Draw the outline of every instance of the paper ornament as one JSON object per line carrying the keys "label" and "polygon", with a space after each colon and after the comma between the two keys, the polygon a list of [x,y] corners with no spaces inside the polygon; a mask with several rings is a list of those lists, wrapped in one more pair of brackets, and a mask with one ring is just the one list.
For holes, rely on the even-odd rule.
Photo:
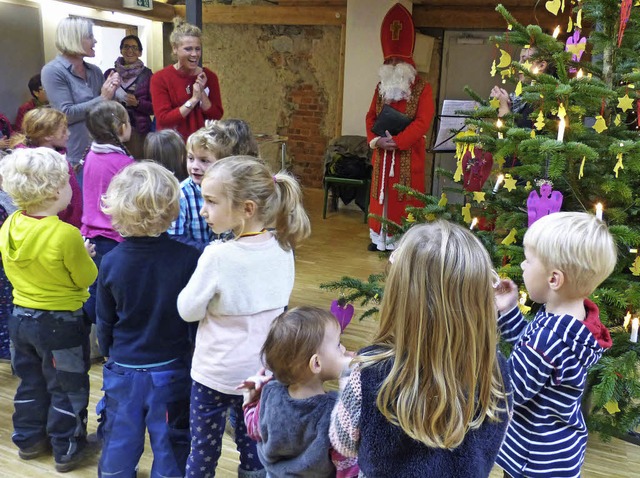
{"label": "paper ornament", "polygon": [[579,172],[578,179],[581,179],[584,175],[584,167],[586,159],[586,156],[583,156],[581,163]]}
{"label": "paper ornament", "polygon": [[515,96],[521,96],[522,92],[522,83],[523,82],[519,81],[516,86],[515,90],[514,91]]}
{"label": "paper ornament", "polygon": [[596,119],[594,126],[593,124],[593,128],[597,133],[601,133],[604,131],[608,129],[606,122],[603,116],[602,115],[598,115],[594,118]]}
{"label": "paper ornament", "polygon": [[624,169],[623,160],[623,153],[618,153],[616,156],[617,162],[614,167],[613,169],[615,173],[616,178],[618,178],[618,174],[620,169]]}
{"label": "paper ornament", "polygon": [[557,116],[561,119],[565,118],[567,114],[564,106],[562,102],[558,107]]}
{"label": "paper ornament", "polygon": [[541,131],[545,126],[545,118],[543,113],[541,109],[534,124],[537,130]]}
{"label": "paper ornament", "polygon": [[637,256],[633,264],[629,269],[635,277],[636,276],[640,276],[640,256]]}
{"label": "paper ornament", "polygon": [[460,159],[459,158],[456,164],[456,170],[454,174],[453,178],[455,182],[460,182],[463,176],[463,173],[462,160]]}
{"label": "paper ornament", "polygon": [[442,192],[441,197],[438,203],[438,206],[444,208],[447,204],[448,203],[448,199],[446,195],[446,193],[443,193]]}
{"label": "paper ornament", "polygon": [[[586,49],[586,44],[587,40],[586,37],[581,37],[581,30],[577,28],[572,35],[566,41],[565,51],[572,53],[572,61],[579,62]],[[570,72],[574,72],[577,70],[571,67]]]}
{"label": "paper ornament", "polygon": [[619,407],[618,402],[614,400],[610,400],[612,401],[607,402],[604,406],[608,413],[612,415],[621,411]]}
{"label": "paper ornament", "polygon": [[342,333],[351,321],[354,314],[354,307],[352,304],[348,304],[344,298],[332,301],[330,311],[336,318],[341,328]]}
{"label": "paper ornament", "polygon": [[627,93],[625,96],[618,98],[618,103],[617,107],[621,109],[624,113],[628,110],[633,108],[633,105],[634,99],[630,98]]}
{"label": "paper ornament", "polygon": [[414,223],[417,221],[412,213],[409,213],[406,218],[406,221],[409,223]]}
{"label": "paper ornament", "polygon": [[497,61],[493,60],[492,65],[490,71],[490,73],[491,77],[495,77],[496,73],[497,73],[496,62]]}
{"label": "paper ornament", "polygon": [[582,9],[581,7],[578,11],[576,16],[575,27],[579,29],[582,29]]}
{"label": "paper ornament", "polygon": [[485,202],[485,198],[486,192],[476,191],[474,192],[473,193],[473,197],[476,202],[480,203]]}
{"label": "paper ornament", "polygon": [[572,31],[573,27],[573,21],[570,15],[568,19],[567,33],[570,33]]}
{"label": "paper ornament", "polygon": [[516,184],[517,180],[509,174],[507,174],[506,176],[505,174],[504,185],[505,189],[506,189],[510,192],[516,189]]}
{"label": "paper ornament", "polygon": [[498,109],[500,106],[500,101],[496,98],[491,98],[489,102],[490,106],[495,109]]}
{"label": "paper ornament", "polygon": [[472,222],[471,213],[471,204],[469,203],[467,204],[461,208],[461,213],[463,217],[464,222],[468,224]]}
{"label": "paper ornament", "polygon": [[535,129],[532,129],[530,132],[530,136],[533,140],[536,136],[536,134]]}
{"label": "paper ornament", "polygon": [[529,181],[528,180],[524,188],[526,192],[527,191],[530,191],[533,187],[531,182]]}
{"label": "paper ornament", "polygon": [[534,190],[530,192],[527,201],[528,225],[529,227],[537,220],[552,213],[560,211],[563,200],[563,196],[561,192],[552,190],[552,184],[550,181],[542,180],[539,185],[540,193]]}
{"label": "paper ornament", "polygon": [[620,8],[620,16],[618,36],[618,42],[617,44],[620,48],[624,33],[625,29],[630,16],[633,0],[622,0]]}
{"label": "paper ornament", "polygon": [[620,126],[621,122],[622,122],[620,114],[616,114],[616,116],[614,120],[614,124],[617,126]]}
{"label": "paper ornament", "polygon": [[462,161],[463,175],[464,179],[463,184],[464,189],[469,192],[480,191],[487,180],[490,176],[493,164],[493,158],[492,154],[475,146],[472,151],[468,151],[463,157]]}
{"label": "paper ornament", "polygon": [[502,49],[500,49],[501,54],[498,65],[497,64],[498,68],[504,68],[508,67],[511,63],[512,59],[511,60],[511,56],[509,53]]}
{"label": "paper ornament", "polygon": [[514,227],[502,241],[501,244],[504,245],[510,245],[516,242],[516,237],[517,231]]}
{"label": "paper ornament", "polygon": [[558,12],[560,9],[562,4],[561,0],[550,0],[545,3],[545,7],[548,11],[557,16]]}

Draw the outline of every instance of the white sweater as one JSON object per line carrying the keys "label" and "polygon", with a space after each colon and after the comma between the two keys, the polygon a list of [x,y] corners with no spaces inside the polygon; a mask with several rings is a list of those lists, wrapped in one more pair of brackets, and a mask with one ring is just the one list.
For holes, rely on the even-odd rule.
{"label": "white sweater", "polygon": [[200,321],[196,338],[196,346],[192,364],[191,377],[197,382],[225,394],[242,395],[235,388],[248,376],[255,373],[261,366],[259,354],[272,322],[288,304],[294,281],[294,260],[292,251],[283,251],[274,237],[262,242],[247,242],[231,241],[223,243],[216,242],[206,247],[189,282],[179,295],[177,305],[181,317],[188,322]]}

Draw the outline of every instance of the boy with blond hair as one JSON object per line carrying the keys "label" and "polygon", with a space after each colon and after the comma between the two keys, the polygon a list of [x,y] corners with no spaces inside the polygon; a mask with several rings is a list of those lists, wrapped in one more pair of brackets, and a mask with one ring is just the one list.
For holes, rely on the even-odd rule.
{"label": "boy with blond hair", "polygon": [[103,258],[99,272],[97,292],[97,323],[98,341],[103,355],[109,358],[103,369],[103,388],[105,396],[97,407],[103,419],[98,433],[105,439],[98,472],[99,476],[133,477],[144,448],[145,433],[148,429],[153,455],[152,476],[184,476],[190,441],[189,428],[190,359],[192,349],[188,332],[188,324],[179,317],[176,304],[179,292],[186,286],[197,265],[199,253],[196,249],[169,238],[166,231],[178,214],[180,193],[178,181],[169,170],[153,162],[139,162],[126,167],[113,178],[103,199],[103,212],[110,216],[112,225],[125,239]]}
{"label": "boy with blond hair", "polygon": [[91,244],[83,239],[78,229],[60,220],[57,214],[68,206],[72,193],[68,165],[64,157],[50,148],[18,149],[0,162],[3,189],[9,194],[19,209],[7,219],[0,230],[0,251],[5,271],[13,287],[14,309],[9,321],[10,336],[15,350],[12,362],[16,375],[21,379],[14,399],[13,432],[12,439],[19,449],[19,457],[27,461],[47,453],[52,444],[56,471],[67,472],[76,467],[84,456],[96,448],[87,441],[86,425],[89,396],[89,328],[85,323],[82,306],[89,296],[88,288],[96,278],[97,270],[91,256],[95,253]]}
{"label": "boy with blond hair", "polygon": [[531,299],[542,306],[532,321],[528,323],[518,309],[518,288],[510,279],[502,280],[496,289],[496,301],[500,315],[498,321],[503,339],[515,345],[509,359],[514,391],[514,414],[496,462],[505,470],[505,477],[579,477],[587,442],[587,430],[581,410],[581,402],[588,370],[612,344],[609,332],[599,319],[599,309],[588,298],[599,284],[611,274],[616,263],[616,245],[605,223],[590,214],[575,212],[558,212],[541,218],[530,227],[524,237],[525,260],[521,264],[524,282]]}

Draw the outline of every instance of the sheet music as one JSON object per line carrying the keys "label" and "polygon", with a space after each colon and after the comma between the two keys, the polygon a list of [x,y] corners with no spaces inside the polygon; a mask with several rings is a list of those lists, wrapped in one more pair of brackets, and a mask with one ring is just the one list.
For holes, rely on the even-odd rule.
{"label": "sheet music", "polygon": [[461,116],[456,112],[462,110],[472,110],[478,106],[478,102],[463,100],[445,100],[443,102],[442,111],[439,117],[439,125],[438,132],[433,150],[437,152],[455,151],[456,147],[453,139],[457,131],[466,131],[465,116]]}

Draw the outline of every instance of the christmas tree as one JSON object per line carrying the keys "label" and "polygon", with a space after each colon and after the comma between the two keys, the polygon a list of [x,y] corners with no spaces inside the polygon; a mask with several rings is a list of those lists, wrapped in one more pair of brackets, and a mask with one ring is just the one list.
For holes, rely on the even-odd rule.
{"label": "christmas tree", "polygon": [[[443,218],[466,224],[476,233],[492,256],[498,272],[522,285],[520,264],[524,258],[522,240],[528,225],[538,217],[558,210],[591,212],[602,216],[618,244],[618,262],[614,272],[590,297],[600,307],[601,320],[611,331],[613,346],[590,371],[586,406],[588,427],[606,438],[612,435],[623,436],[640,425],[640,347],[637,342],[638,318],[640,314],[640,147],[639,136],[640,116],[640,69],[637,52],[640,48],[640,2],[612,0],[565,0],[546,1],[547,9],[557,14],[568,39],[545,33],[538,25],[522,26],[501,4],[495,9],[506,19],[506,32],[494,39],[496,46],[496,60],[488,66],[498,82],[515,84],[513,102],[528,107],[500,116],[498,98],[485,98],[468,89],[478,108],[466,112],[468,129],[457,137],[457,171],[437,171],[455,180],[461,187],[449,189],[439,198],[401,187],[402,191],[418,198],[425,206],[408,208],[407,219],[401,224],[386,223],[389,228],[400,234],[414,223]],[[364,315],[376,314],[375,305],[384,293],[383,276],[372,276],[366,281],[347,277],[321,287],[342,291],[344,301],[359,301],[368,308]],[[520,303],[524,314],[532,316],[539,305],[529,303],[523,288]],[[532,57],[521,63],[512,59],[522,47],[534,52]],[[541,72],[532,66],[541,58],[555,67]]]}

